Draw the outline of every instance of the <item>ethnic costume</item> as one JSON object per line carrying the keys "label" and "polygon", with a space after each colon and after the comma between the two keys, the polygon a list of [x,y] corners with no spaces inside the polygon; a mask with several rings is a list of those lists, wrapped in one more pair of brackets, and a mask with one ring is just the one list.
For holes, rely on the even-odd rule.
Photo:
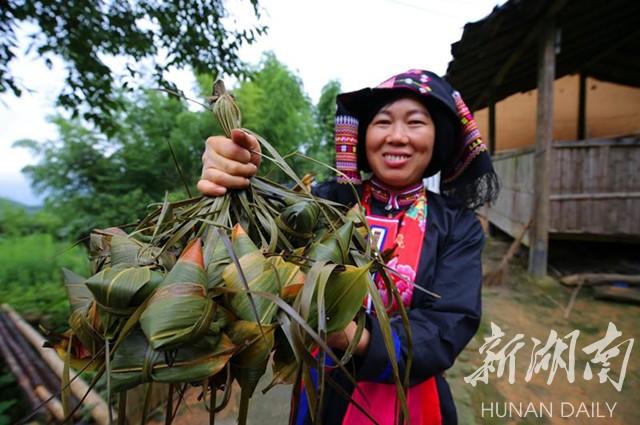
{"label": "ethnic costume", "polygon": [[[336,119],[336,167],[343,173],[335,180],[319,185],[315,190],[316,195],[349,205],[357,201],[346,181],[355,184],[372,231],[373,242],[381,252],[392,250],[393,254],[387,265],[395,269],[394,282],[407,309],[411,331],[413,363],[411,367],[408,395],[409,421],[412,425],[448,425],[457,423],[455,404],[443,375],[476,332],[480,322],[481,310],[481,252],[484,238],[481,227],[472,210],[497,196],[497,180],[486,148],[480,139],[476,124],[461,98],[444,80],[427,71],[412,70],[391,78],[376,88],[343,94],[338,97],[338,115]],[[432,160],[426,170],[425,177],[441,172],[441,195],[426,191],[421,184],[395,192],[374,177],[361,183],[359,171],[369,171],[364,149],[364,134],[367,124],[381,107],[408,94],[417,94],[431,114],[436,130]],[[381,425],[393,425],[397,416],[396,395],[389,360],[375,314],[365,300],[370,341],[366,354],[353,357],[357,390],[340,369],[332,369],[331,377]],[[371,424],[369,419],[338,392],[327,386],[322,405],[322,424]],[[389,312],[400,376],[404,376],[407,344],[401,319],[393,314],[398,306],[392,303]],[[305,397],[303,393],[298,410],[292,413],[296,424],[311,424]],[[388,296],[381,281],[377,283],[384,301]],[[441,296],[435,298],[422,288]]]}

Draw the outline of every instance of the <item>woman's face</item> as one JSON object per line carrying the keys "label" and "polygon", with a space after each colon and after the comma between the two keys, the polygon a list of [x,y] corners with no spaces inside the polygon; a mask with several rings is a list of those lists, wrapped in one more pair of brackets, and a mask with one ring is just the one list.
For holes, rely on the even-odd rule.
{"label": "woman's face", "polygon": [[367,128],[365,140],[365,146],[367,159],[372,171],[377,178],[387,185],[395,189],[400,189],[420,182],[427,167],[432,157],[436,129],[430,114],[422,103],[410,97],[406,97],[395,101],[381,108],[373,118]]}

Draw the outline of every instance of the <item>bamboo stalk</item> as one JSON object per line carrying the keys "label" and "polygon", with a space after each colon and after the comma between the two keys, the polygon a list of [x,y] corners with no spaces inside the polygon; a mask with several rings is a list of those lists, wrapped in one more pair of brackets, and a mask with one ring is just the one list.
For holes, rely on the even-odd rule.
{"label": "bamboo stalk", "polygon": [[24,347],[24,344],[28,344],[22,335],[15,329],[11,328],[12,323],[5,314],[0,320],[1,332],[8,348],[14,355],[19,369],[26,377],[29,382],[31,392],[36,395],[39,402],[35,409],[39,409],[43,403],[47,409],[57,420],[62,422],[65,417],[60,400],[52,394],[46,386],[42,375],[36,371],[36,364],[39,360],[35,358],[29,346]]}
{"label": "bamboo stalk", "polygon": [[[61,378],[63,374],[64,363],[53,350],[44,348],[45,339],[16,313],[9,305],[3,303],[2,308],[19,331],[32,345],[57,376]],[[109,408],[106,403],[95,390],[91,389],[84,380],[78,378],[73,381],[70,386],[73,394],[80,400],[88,392],[86,400],[88,406],[92,406],[90,410],[91,415],[98,425],[105,425],[109,424]]]}
{"label": "bamboo stalk", "polygon": [[5,330],[3,320],[0,320],[0,340],[6,341],[0,344],[0,353],[4,359],[7,366],[15,378],[19,386],[27,398],[33,409],[38,408],[40,403],[34,394],[32,386],[27,376],[23,372],[14,354],[10,349],[8,343],[5,343],[9,340]]}
{"label": "bamboo stalk", "polygon": [[58,398],[53,396],[53,395],[44,385],[40,385],[35,388],[34,392],[42,402],[46,402],[45,406],[58,422],[62,423],[65,419],[64,410],[62,404]]}

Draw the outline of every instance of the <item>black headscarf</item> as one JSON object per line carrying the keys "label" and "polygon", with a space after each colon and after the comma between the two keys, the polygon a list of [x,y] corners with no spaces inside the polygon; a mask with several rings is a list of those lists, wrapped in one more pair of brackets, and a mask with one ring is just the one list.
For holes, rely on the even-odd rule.
{"label": "black headscarf", "polygon": [[337,168],[343,173],[337,177],[340,182],[360,183],[360,171],[370,171],[365,148],[365,135],[367,127],[377,112],[384,106],[409,94],[424,104],[433,119],[436,131],[432,158],[425,171],[424,177],[429,177],[441,171],[441,193],[457,200],[469,208],[476,208],[485,203],[495,201],[499,188],[498,180],[487,149],[480,137],[477,124],[460,95],[444,80],[432,72],[421,70],[411,70],[392,77],[376,87],[340,94],[337,99],[338,107],[336,118],[336,154]]}

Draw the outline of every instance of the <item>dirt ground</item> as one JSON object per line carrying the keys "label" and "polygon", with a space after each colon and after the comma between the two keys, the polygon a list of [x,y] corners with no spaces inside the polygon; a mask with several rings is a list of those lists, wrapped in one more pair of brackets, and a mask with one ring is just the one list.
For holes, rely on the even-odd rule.
{"label": "dirt ground", "polygon": [[[632,347],[621,392],[609,382],[600,383],[597,375],[602,366],[592,365],[593,378],[587,381],[583,376],[586,363],[595,356],[582,352],[582,348],[603,338],[611,321],[623,335],[612,345],[640,336],[640,306],[594,300],[591,289],[580,290],[568,320],[563,317],[572,291],[558,284],[553,276],[580,271],[604,271],[637,274],[640,260],[631,254],[640,248],[561,242],[553,245],[550,260],[550,277],[537,282],[526,275],[526,250],[513,259],[502,285],[483,288],[483,318],[480,330],[446,375],[454,395],[461,425],[484,424],[593,424],[632,425],[640,423],[639,403],[640,389],[639,346]],[[531,358],[534,337],[541,341],[538,349],[546,343],[552,329],[561,338],[573,331],[579,331],[575,346],[575,380],[570,384],[565,370],[559,367],[552,382],[548,383],[549,369],[542,368],[528,383],[525,379]],[[503,347],[519,333],[523,334],[524,345],[515,356],[513,385],[508,382],[509,363],[500,378],[496,371],[490,372],[487,385],[479,381],[475,387],[463,380],[482,366],[485,356],[478,351],[491,332],[492,322],[506,334],[494,352]],[[266,376],[251,403],[249,424],[272,425],[287,424],[290,386],[276,387],[264,396],[258,391],[269,382]],[[202,403],[197,401],[198,388],[187,394],[187,402],[182,406],[176,424],[208,424],[208,415]],[[485,270],[493,269],[512,241],[502,237],[489,238],[484,253]],[[621,353],[610,359],[610,376],[616,381],[622,369],[621,361],[626,351],[626,345],[620,345]],[[238,411],[232,402],[230,407],[216,418],[216,424],[233,425]],[[568,362],[568,350],[559,357]],[[158,413],[156,423],[163,421],[162,413]],[[607,410],[615,404],[612,414]]]}
{"label": "dirt ground", "polygon": [[[502,285],[497,287],[485,287],[483,293],[484,311],[482,324],[477,335],[459,357],[455,365],[447,374],[458,408],[461,424],[640,424],[638,409],[640,389],[639,350],[637,346],[632,347],[626,369],[626,375],[620,392],[609,382],[600,383],[597,374],[602,367],[592,364],[593,379],[587,381],[583,376],[585,365],[595,354],[588,355],[581,350],[604,337],[610,322],[623,334],[610,346],[640,335],[640,306],[600,301],[593,299],[592,290],[584,288],[579,292],[568,319],[564,316],[572,291],[559,285],[552,277],[536,281],[525,274],[526,251],[519,257],[515,258]],[[616,247],[563,242],[552,246],[556,251],[550,258],[551,274],[596,271],[604,272],[637,273],[640,261],[632,255],[632,247]],[[541,341],[539,348],[546,343],[552,329],[561,337],[576,330],[580,332],[575,345],[575,380],[570,384],[566,372],[559,367],[552,382],[548,384],[549,370],[543,369],[527,383],[525,379],[533,350],[532,337]],[[501,378],[494,372],[490,373],[487,385],[479,381],[475,387],[463,380],[483,365],[486,356],[478,352],[486,337],[490,336],[492,321],[506,334],[496,352],[519,333],[525,334],[522,341],[526,343],[516,355],[514,384],[509,383],[507,366]],[[485,268],[493,269],[510,241],[494,237],[488,241],[485,251]],[[618,381],[628,343],[620,346],[621,352],[617,357],[612,357],[609,376]],[[509,403],[517,407],[522,403],[521,413],[513,409],[509,419]],[[604,402],[611,406],[617,402],[611,416]],[[566,351],[561,358],[569,360]],[[535,408],[528,411],[529,403]],[[547,409],[540,409],[541,402]]]}

